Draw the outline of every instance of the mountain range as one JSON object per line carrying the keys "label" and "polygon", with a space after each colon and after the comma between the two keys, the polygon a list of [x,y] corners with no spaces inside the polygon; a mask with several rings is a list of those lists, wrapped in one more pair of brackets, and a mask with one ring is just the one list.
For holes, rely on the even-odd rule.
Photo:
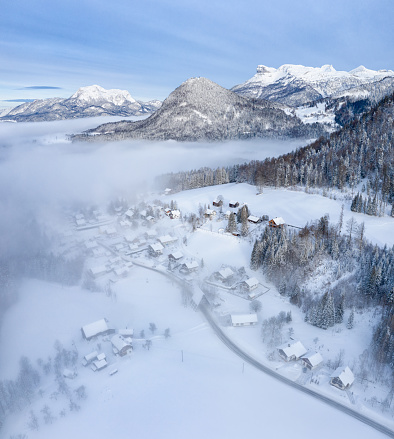
{"label": "mountain range", "polygon": [[297,107],[327,98],[334,99],[346,97],[356,100],[367,98],[376,102],[394,91],[394,72],[390,70],[370,70],[362,66],[348,72],[344,71],[337,71],[330,65],[325,65],[321,67],[307,67],[300,65],[285,64],[278,68],[267,67],[263,65],[258,65],[256,74],[244,83],[234,86],[231,90],[243,96],[259,99],[263,99],[282,103],[290,106]]}
{"label": "mountain range", "polygon": [[171,140],[186,141],[238,139],[256,137],[318,137],[325,132],[320,124],[303,124],[299,118],[289,113],[287,106],[278,103],[244,97],[222,87],[206,78],[191,78],[174,90],[163,103],[160,109],[146,119],[137,122],[125,121],[104,124],[81,135],[73,136],[73,140],[122,140],[127,138],[157,140]]}
{"label": "mountain range", "polygon": [[47,121],[100,116],[120,116],[125,117],[145,114],[154,112],[161,106],[161,102],[156,100],[147,102],[138,101],[133,98],[128,91],[115,89],[107,90],[97,85],[94,85],[81,88],[69,98],[52,98],[25,103],[12,109],[6,114],[0,117],[0,121],[32,122],[37,121]]}

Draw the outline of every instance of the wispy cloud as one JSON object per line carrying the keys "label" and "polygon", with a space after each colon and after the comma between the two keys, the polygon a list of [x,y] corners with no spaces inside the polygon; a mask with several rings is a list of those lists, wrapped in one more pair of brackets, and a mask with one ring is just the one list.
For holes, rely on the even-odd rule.
{"label": "wispy cloud", "polygon": [[2,100],[2,102],[32,102],[36,99],[8,99],[6,100]]}
{"label": "wispy cloud", "polygon": [[62,87],[50,86],[29,86],[20,88],[16,89],[18,90],[43,90],[58,89],[62,89]]}

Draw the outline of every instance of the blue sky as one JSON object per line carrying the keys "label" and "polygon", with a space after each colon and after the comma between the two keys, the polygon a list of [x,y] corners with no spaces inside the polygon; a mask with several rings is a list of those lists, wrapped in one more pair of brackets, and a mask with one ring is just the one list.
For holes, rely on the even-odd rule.
{"label": "blue sky", "polygon": [[13,0],[2,2],[0,18],[0,100],[68,97],[82,86],[97,84],[107,88],[127,89],[137,99],[163,99],[187,78],[195,76],[205,76],[223,86],[229,88],[250,78],[259,64],[275,67],[288,63],[315,66],[331,64],[338,70],[350,70],[361,65],[371,69],[394,69],[394,27],[392,23],[394,0],[297,0],[247,0],[243,1],[201,0],[112,0],[70,0],[57,2],[52,0]]}

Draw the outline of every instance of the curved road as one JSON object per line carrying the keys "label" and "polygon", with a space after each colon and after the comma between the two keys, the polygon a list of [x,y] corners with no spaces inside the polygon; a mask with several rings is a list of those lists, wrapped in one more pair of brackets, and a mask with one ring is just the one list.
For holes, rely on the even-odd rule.
{"label": "curved road", "polygon": [[316,398],[337,409],[355,418],[390,437],[394,438],[394,431],[383,425],[342,404],[301,385],[281,375],[258,361],[243,351],[230,339],[226,336],[213,319],[208,309],[201,303],[200,308],[211,327],[222,342],[237,355],[250,364],[263,372],[280,381],[296,389]]}
{"label": "curved road", "polygon": [[[211,327],[222,342],[237,355],[245,361],[261,371],[285,384],[305,393],[353,417],[375,429],[392,438],[394,438],[394,431],[386,426],[381,424],[366,416],[340,403],[299,384],[281,375],[258,361],[240,349],[231,339],[226,336],[214,320],[211,314],[204,304],[202,302],[199,307]],[[132,261],[135,265],[157,272],[175,281],[182,286],[188,286],[177,278],[169,273],[159,270],[155,267],[151,267]]]}

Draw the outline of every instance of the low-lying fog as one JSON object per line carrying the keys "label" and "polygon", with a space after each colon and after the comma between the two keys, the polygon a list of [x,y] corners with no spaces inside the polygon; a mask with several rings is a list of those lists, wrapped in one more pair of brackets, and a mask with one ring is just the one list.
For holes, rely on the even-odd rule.
{"label": "low-lying fog", "polygon": [[267,140],[236,141],[221,143],[181,143],[173,141],[160,142],[138,141],[137,140],[107,143],[72,143],[67,140],[67,134],[77,133],[117,118],[108,117],[49,122],[25,123],[0,123],[0,167],[1,207],[36,211],[41,209],[61,206],[75,201],[89,204],[104,203],[113,197],[128,196],[134,192],[151,187],[154,177],[167,172],[194,169],[204,166],[216,167],[229,165],[255,159],[263,159],[270,156],[278,156],[306,143],[301,140],[291,141]]}

